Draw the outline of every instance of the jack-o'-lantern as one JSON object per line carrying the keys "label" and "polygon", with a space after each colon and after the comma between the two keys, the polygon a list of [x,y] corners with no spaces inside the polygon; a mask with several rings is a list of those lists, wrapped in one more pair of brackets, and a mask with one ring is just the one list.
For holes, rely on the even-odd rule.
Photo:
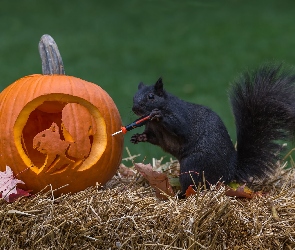
{"label": "jack-o'-lantern", "polygon": [[102,88],[97,85],[72,76],[65,75],[61,57],[54,41],[49,35],[43,35],[39,44],[39,49],[42,61],[42,68],[43,74],[38,74],[26,76],[16,81],[3,90],[0,97],[0,170],[4,172],[6,165],[10,166],[17,178],[25,182],[25,186],[22,187],[35,193],[50,185],[53,189],[57,189],[54,194],[59,195],[63,193],[76,192],[99,183],[103,185],[114,175],[121,161],[123,145],[123,135],[112,137],[111,133],[121,127],[121,119],[116,106],[111,98]]}

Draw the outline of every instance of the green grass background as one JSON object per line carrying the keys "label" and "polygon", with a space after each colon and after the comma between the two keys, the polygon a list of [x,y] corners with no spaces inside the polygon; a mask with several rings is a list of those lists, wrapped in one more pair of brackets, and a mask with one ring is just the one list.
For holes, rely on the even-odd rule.
{"label": "green grass background", "polygon": [[[24,0],[22,1],[1,1],[0,14],[0,86],[1,90],[22,76],[41,72],[41,64],[37,47],[40,37],[44,34],[50,34],[56,41],[63,58],[66,74],[71,75],[96,83],[106,90],[116,103],[121,115],[123,124],[127,125],[136,118],[131,112],[132,98],[140,81],[150,84],[154,83],[159,76],[163,77],[166,90],[186,100],[208,106],[220,115],[228,128],[234,142],[235,140],[235,126],[228,101],[227,90],[231,82],[245,69],[252,69],[267,61],[283,61],[291,65],[295,65],[295,1],[291,0],[247,0],[198,0],[148,0],[144,1],[128,0],[99,1],[95,0],[76,1],[78,0],[55,0],[50,1]],[[146,156],[149,162],[152,156],[158,158],[165,155],[158,147],[147,144],[132,145],[129,141],[133,131],[125,135],[125,144],[133,154],[141,154],[140,161]],[[123,156],[127,156],[125,148]],[[136,132],[142,132],[138,128]]]}

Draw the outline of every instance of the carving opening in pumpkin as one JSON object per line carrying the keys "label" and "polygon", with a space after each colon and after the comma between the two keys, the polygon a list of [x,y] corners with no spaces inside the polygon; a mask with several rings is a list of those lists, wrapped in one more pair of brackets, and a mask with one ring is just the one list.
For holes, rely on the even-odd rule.
{"label": "carving opening in pumpkin", "polygon": [[[42,98],[38,98],[29,103],[20,113],[28,116],[16,121],[14,128],[14,134],[17,139],[20,135],[21,142],[18,144],[18,149],[24,160],[36,174],[44,173],[49,174],[54,174],[69,170],[82,171],[89,168],[96,163],[104,151],[106,146],[106,130],[104,121],[96,107],[90,103],[82,99],[66,95],[62,97],[62,101],[42,101]],[[50,97],[58,96],[61,94],[51,94]],[[32,106],[32,102],[36,104]],[[94,144],[96,145],[93,149]]]}
{"label": "carving opening in pumpkin", "polygon": [[[79,167],[88,156],[90,152],[93,141],[93,136],[96,131],[96,125],[93,118],[86,108],[79,104],[75,103],[50,102],[46,101],[35,109],[30,115],[23,130],[22,137],[22,144],[25,151],[36,167],[50,174],[60,173],[68,168],[72,168]],[[82,117],[84,120],[79,122],[77,117]]]}

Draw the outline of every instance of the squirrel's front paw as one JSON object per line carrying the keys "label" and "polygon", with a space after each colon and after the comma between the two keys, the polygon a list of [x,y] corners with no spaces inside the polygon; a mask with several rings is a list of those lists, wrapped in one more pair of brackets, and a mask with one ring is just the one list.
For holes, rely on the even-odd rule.
{"label": "squirrel's front paw", "polygon": [[143,142],[147,141],[147,137],[146,134],[142,133],[143,134],[137,134],[139,133],[135,134],[131,137],[130,141],[135,144],[140,143],[138,142]]}
{"label": "squirrel's front paw", "polygon": [[158,109],[154,109],[150,114],[150,120],[155,120],[153,119],[160,120],[158,119],[162,118],[162,114],[160,110]]}

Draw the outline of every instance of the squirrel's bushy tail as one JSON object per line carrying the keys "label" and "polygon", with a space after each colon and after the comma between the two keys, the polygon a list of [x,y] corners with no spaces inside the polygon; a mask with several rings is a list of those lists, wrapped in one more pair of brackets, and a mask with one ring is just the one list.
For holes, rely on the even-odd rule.
{"label": "squirrel's bushy tail", "polygon": [[293,139],[295,130],[295,74],[290,71],[283,70],[281,65],[264,65],[254,72],[244,74],[234,83],[230,92],[230,99],[235,118],[237,133],[237,171],[236,178],[240,181],[247,181],[250,177],[263,178],[274,171],[276,163],[280,156],[281,147],[277,140],[289,139]]}

